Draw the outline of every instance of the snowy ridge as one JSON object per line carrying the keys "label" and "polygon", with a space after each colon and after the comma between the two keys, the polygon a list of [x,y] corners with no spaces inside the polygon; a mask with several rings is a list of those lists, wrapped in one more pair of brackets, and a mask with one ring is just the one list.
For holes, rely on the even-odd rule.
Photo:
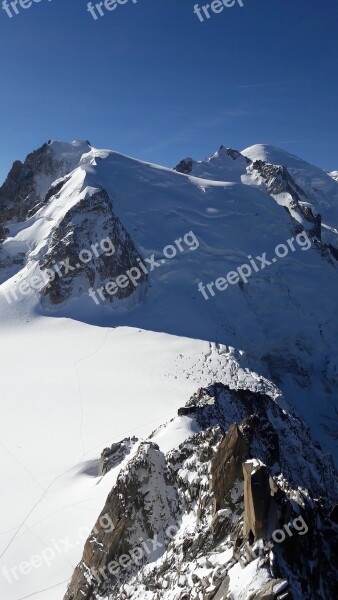
{"label": "snowy ridge", "polygon": [[[184,419],[194,419],[198,432],[165,456],[155,443],[156,433],[151,436],[151,442],[141,444],[137,453],[120,472],[117,481],[102,511],[115,523],[115,531],[107,533],[103,530],[89,536],[82,560],[76,569],[64,600],[77,600],[83,597],[113,599],[137,598],[148,599],[158,598],[179,600],[183,598],[236,599],[258,598],[268,584],[275,590],[271,598],[279,598],[279,591],[289,591],[296,600],[312,599],[313,583],[307,586],[306,561],[312,560],[312,572],[321,569],[315,555],[322,542],[322,530],[330,525],[325,514],[337,497],[337,477],[320,450],[312,445],[308,433],[300,421],[295,426],[269,397],[241,390],[235,393],[225,386],[216,385],[207,390],[201,390],[178,413],[186,412]],[[287,548],[275,548],[272,553],[267,543],[276,525],[292,514],[303,514],[307,523],[316,523],[311,534],[313,540],[317,534],[316,551],[309,542],[302,545],[304,569],[292,561]],[[277,505],[267,496],[259,502],[266,505],[263,540],[260,530],[252,530],[248,538],[240,533],[244,520],[250,517],[245,499],[242,465],[252,465],[251,478],[269,469],[271,486]],[[329,566],[330,555],[327,546],[322,558],[324,567],[320,576],[318,598],[330,598],[334,588],[334,567]],[[153,549],[142,556],[136,552],[143,540],[154,540]],[[122,570],[118,561],[122,553],[137,560],[129,560]],[[326,498],[322,507],[312,500],[318,494],[325,494]],[[237,558],[236,550],[242,547],[241,560]],[[261,549],[259,560],[255,556],[257,548]],[[301,456],[306,448],[309,455]],[[109,548],[114,549],[112,553],[104,551]],[[274,509],[279,513],[277,521]]]}

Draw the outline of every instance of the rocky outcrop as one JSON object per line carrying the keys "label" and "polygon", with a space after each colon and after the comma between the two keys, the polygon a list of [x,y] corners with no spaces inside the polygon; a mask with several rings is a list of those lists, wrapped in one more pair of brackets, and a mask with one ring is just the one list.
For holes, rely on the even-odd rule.
{"label": "rocky outcrop", "polygon": [[242,465],[249,455],[249,442],[245,435],[241,432],[237,425],[233,423],[230,427],[220,445],[212,461],[211,470],[211,474],[212,486],[214,494],[214,513],[228,505],[231,500],[231,493],[236,480],[242,480]]}
{"label": "rocky outcrop", "polygon": [[311,225],[308,231],[309,235],[315,236],[319,240],[321,240],[321,214],[315,215],[310,207],[306,204],[309,200],[303,190],[299,187],[290,174],[286,167],[279,165],[273,165],[257,159],[252,165],[253,171],[256,171],[265,182],[267,192],[276,199],[281,195],[289,196],[288,208],[300,213]]}
{"label": "rocky outcrop", "polygon": [[38,149],[29,154],[23,163],[20,161],[15,161],[4,183],[0,189],[0,227],[4,228],[4,225],[8,222],[22,222],[31,216],[42,206],[48,201],[47,191],[54,180],[65,175],[69,167],[67,160],[58,160],[54,155],[51,147],[47,142]]}
{"label": "rocky outcrop", "polygon": [[[266,539],[271,526],[269,519],[273,502],[273,498],[278,488],[273,479],[269,474],[265,466],[258,461],[254,460],[248,460],[242,464],[244,479],[244,504],[245,510],[243,532],[244,536],[248,536],[252,535],[254,541],[264,538]],[[277,519],[276,519],[272,526],[272,530],[277,528]]]}
{"label": "rocky outcrop", "polygon": [[[208,173],[208,164],[212,163],[213,160],[218,159],[222,157],[230,157],[233,161],[237,161],[239,158],[239,162],[243,165],[243,169],[252,162],[246,157],[236,150],[231,148],[227,148],[221,145],[218,152],[209,159],[203,161],[195,162],[192,158],[188,157],[182,160],[178,164],[174,169],[178,172],[189,175],[190,174],[194,175],[196,166],[199,171],[203,164],[203,172],[206,168],[207,173],[203,173],[202,177]],[[198,176],[202,175],[199,172],[197,175]],[[206,178],[210,178],[207,175]]]}
{"label": "rocky outcrop", "polygon": [[243,160],[248,164],[252,163],[250,159],[246,157],[238,151],[232,148],[227,148],[222,145],[220,147],[220,151],[224,150],[227,154],[229,156],[234,160],[241,159]]}
{"label": "rocky outcrop", "polygon": [[[197,393],[187,404],[194,412],[180,418],[191,418],[202,430],[190,437],[175,450],[164,455],[152,441],[141,443],[136,453],[122,470],[100,516],[107,514],[116,527],[109,534],[100,526],[100,518],[86,544],[82,560],[74,572],[65,600],[122,600],[127,598],[154,600],[164,599],[219,600],[231,597],[235,569],[252,569],[242,579],[248,578],[247,595],[242,597],[253,599],[331,600],[335,595],[336,566],[332,561],[337,542],[338,528],[330,516],[337,491],[337,475],[328,465],[330,461],[312,442],[304,425],[282,410],[270,397],[244,390],[232,390],[218,384]],[[275,542],[273,536],[276,528],[285,533],[283,543]],[[257,568],[263,577],[251,579]],[[304,469],[303,452],[309,467]]]}
{"label": "rocky outcrop", "polygon": [[185,174],[190,174],[192,170],[193,164],[193,160],[189,158],[187,158],[180,161],[180,163],[173,169],[176,170],[178,172]]}
{"label": "rocky outcrop", "polygon": [[104,449],[101,455],[99,463],[98,472],[100,476],[104,475],[121,463],[130,453],[132,449],[139,440],[134,436],[125,439],[117,443],[112,444],[112,446]]}
{"label": "rocky outcrop", "polygon": [[[39,263],[41,271],[55,271],[55,265],[66,264],[70,265],[67,270],[56,271],[54,278],[41,290],[43,307],[51,307],[62,304],[73,296],[78,297],[90,287],[95,290],[116,279],[119,275],[123,275],[130,269],[138,265],[137,259],[141,259],[131,237],[117,217],[112,213],[112,203],[104,189],[97,191],[87,191],[81,201],[73,208],[68,211],[53,233],[48,250]],[[127,286],[118,288],[117,292],[110,296],[104,287],[102,293],[105,300],[113,304],[134,296],[136,301],[143,297],[147,292],[148,275],[142,272],[135,287],[130,280]],[[100,247],[101,240],[106,240],[106,251]],[[93,249],[96,243],[96,255]]]}
{"label": "rocky outcrop", "polygon": [[40,208],[48,204],[51,197],[59,192],[70,177],[69,172],[72,168],[72,161],[65,156],[58,158],[50,141],[28,155],[23,163],[19,161],[15,161],[4,183],[0,188],[0,268],[7,270],[7,277],[13,276],[24,263],[29,248],[25,246],[24,251],[19,251],[13,257],[13,252],[7,253],[3,245],[9,233],[11,224],[26,221],[38,212]]}
{"label": "rocky outcrop", "polygon": [[[65,598],[71,600],[82,598],[95,598],[98,593],[103,594],[116,585],[119,589],[121,565],[119,561],[123,555],[130,559],[125,561],[123,579],[135,572],[135,564],[131,561],[132,556],[141,556],[133,550],[141,546],[141,541],[155,538],[160,549],[165,539],[165,530],[175,523],[174,515],[178,512],[178,499],[173,486],[172,475],[168,469],[164,457],[157,445],[150,442],[144,442],[140,446],[136,455],[119,475],[116,485],[108,497],[104,508],[84,548],[83,559],[75,571],[68,591]],[[101,525],[103,516],[115,525],[113,531],[108,531]],[[141,565],[136,564],[136,570]],[[140,562],[144,562],[141,557]]]}

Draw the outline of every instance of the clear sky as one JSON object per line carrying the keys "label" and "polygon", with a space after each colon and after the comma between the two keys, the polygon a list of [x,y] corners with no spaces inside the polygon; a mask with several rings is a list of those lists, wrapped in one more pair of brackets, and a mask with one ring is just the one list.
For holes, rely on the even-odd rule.
{"label": "clear sky", "polygon": [[[243,0],[244,6],[235,5],[201,23],[192,10],[197,0],[140,0],[135,4],[130,0],[95,21],[87,10],[87,0],[35,0],[31,7],[10,18],[0,8],[0,133],[0,181],[4,178],[14,158],[20,159],[49,139],[89,139],[95,147],[109,148],[149,161],[172,166],[185,156],[201,159],[212,154],[221,144],[240,149],[258,142],[277,145],[327,170],[338,170],[337,108],[338,104],[338,34],[338,0]],[[200,0],[199,6],[206,4],[208,0]]]}

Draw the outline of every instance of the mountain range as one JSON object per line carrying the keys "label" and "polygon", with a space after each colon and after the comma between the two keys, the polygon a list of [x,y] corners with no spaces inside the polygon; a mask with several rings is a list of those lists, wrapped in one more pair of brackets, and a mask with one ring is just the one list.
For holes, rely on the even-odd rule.
{"label": "mountain range", "polygon": [[[89,141],[60,142],[50,140],[21,162],[16,160],[0,190],[0,355],[3,407],[1,425],[2,495],[5,499],[0,530],[0,576],[5,600],[22,600],[33,595],[38,600],[126,600],[205,600],[332,599],[337,596],[337,514],[338,362],[337,335],[338,187],[337,172],[329,173],[273,146],[257,145],[240,151],[222,146],[210,159],[182,158],[173,169],[148,163],[108,150],[95,149]],[[23,573],[19,565],[43,555],[43,564]],[[57,550],[66,536],[72,541],[63,552]]]}

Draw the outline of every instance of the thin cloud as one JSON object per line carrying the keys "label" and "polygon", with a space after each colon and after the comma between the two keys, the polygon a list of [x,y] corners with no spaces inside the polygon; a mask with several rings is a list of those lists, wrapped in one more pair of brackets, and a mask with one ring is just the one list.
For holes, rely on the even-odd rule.
{"label": "thin cloud", "polygon": [[300,139],[296,140],[292,140],[282,141],[272,142],[275,144],[283,144],[298,143],[311,142],[314,140],[306,139]]}
{"label": "thin cloud", "polygon": [[278,82],[274,83],[265,83],[245,84],[240,84],[235,87],[239,88],[248,88],[267,87],[273,87],[286,85],[286,83],[284,82]]}
{"label": "thin cloud", "polygon": [[167,148],[178,143],[190,141],[190,137],[189,132],[183,132],[182,134],[172,137],[164,139],[154,144],[142,149],[141,150],[142,155],[153,154],[153,153]]}
{"label": "thin cloud", "polygon": [[253,112],[245,109],[237,108],[226,109],[221,111],[216,115],[212,117],[205,118],[195,123],[195,128],[210,128],[218,126],[223,124],[229,119],[231,119],[239,117],[252,116]]}
{"label": "thin cloud", "polygon": [[255,113],[246,109],[235,107],[227,109],[223,109],[213,116],[204,118],[193,123],[190,128],[179,132],[177,135],[169,137],[144,148],[141,151],[143,155],[153,154],[153,153],[167,148],[178,143],[187,142],[191,142],[192,137],[196,131],[203,129],[218,127],[227,122],[227,120],[242,117],[251,116]]}

